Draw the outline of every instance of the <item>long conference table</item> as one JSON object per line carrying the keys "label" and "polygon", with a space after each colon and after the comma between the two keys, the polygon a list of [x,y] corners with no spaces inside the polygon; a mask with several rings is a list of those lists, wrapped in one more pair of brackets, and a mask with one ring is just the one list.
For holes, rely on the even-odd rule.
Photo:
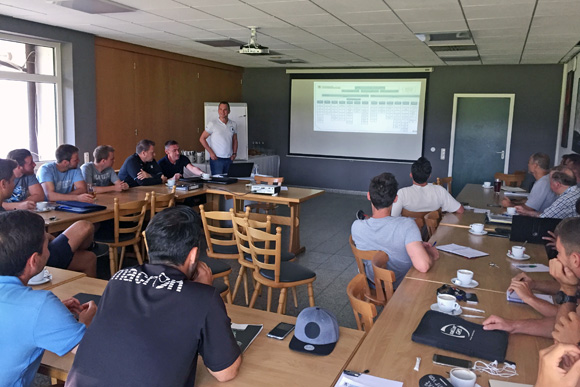
{"label": "long conference table", "polygon": [[[263,329],[243,354],[243,362],[237,377],[229,382],[221,383],[211,376],[204,365],[202,359],[198,359],[196,382],[196,386],[218,386],[229,385],[247,387],[270,385],[293,386],[329,386],[333,385],[362,341],[364,333],[356,330],[340,327],[340,338],[333,352],[327,356],[318,356],[292,351],[288,347],[292,334],[282,340],[270,339],[265,335],[280,322],[295,323],[296,317],[277,314],[235,305],[225,304],[228,314],[232,321],[239,324],[263,324]],[[69,298],[79,293],[84,293],[102,295],[108,281],[85,277],[81,277],[54,287],[51,291],[62,300]],[[39,371],[53,378],[65,381],[74,360],[74,354],[69,353],[62,357],[46,350]]]}
{"label": "long conference table", "polygon": [[[323,194],[324,190],[293,187],[287,187],[287,190],[283,190],[276,196],[248,193],[246,185],[249,181],[240,180],[236,183],[227,185],[211,184],[205,184],[201,189],[185,191],[176,190],[176,199],[181,200],[195,196],[206,195],[208,210],[219,210],[219,201],[220,197],[230,198],[234,200],[234,207],[237,212],[243,212],[243,201],[250,201],[279,204],[289,207],[290,216],[271,215],[272,223],[282,225],[289,226],[290,231],[289,246],[289,251],[298,254],[306,250],[300,243],[299,223],[300,213],[300,204],[308,200]],[[157,194],[166,194],[171,192],[171,188],[164,185],[134,187],[124,192],[112,192],[97,195],[96,204],[107,206],[105,210],[84,214],[80,214],[58,211],[51,211],[40,213],[45,221],[47,232],[51,233],[64,230],[78,220],[86,220],[94,223],[112,219],[114,198],[119,198],[119,204],[143,200],[146,194],[153,191]],[[265,220],[266,214],[251,213],[250,218],[260,220]]]}
{"label": "long conference table", "polygon": [[[456,221],[441,224],[430,240],[439,246],[451,243],[470,247],[490,254],[481,258],[469,259],[439,251],[440,257],[426,274],[411,268],[346,368],[356,372],[368,370],[371,375],[403,382],[405,386],[417,386],[420,378],[425,375],[431,373],[447,376],[450,368],[433,364],[432,359],[434,353],[475,361],[480,359],[412,342],[411,337],[423,316],[436,301],[436,291],[442,284],[450,284],[458,269],[468,269],[474,272],[474,279],[480,283],[476,288],[463,290],[477,294],[479,304],[459,304],[486,311],[481,313],[464,310],[463,314],[488,317],[493,314],[509,319],[538,319],[543,317],[528,305],[507,302],[506,291],[513,276],[520,272],[511,263],[549,263],[543,245],[526,244],[526,252],[531,258],[525,261],[513,261],[505,255],[512,245],[521,244],[505,238],[472,235],[468,232],[469,222],[485,222],[485,214],[468,211],[462,214],[450,214]],[[506,379],[479,372],[477,383],[481,386],[487,386],[489,378],[519,383],[535,384],[540,350],[552,344],[551,339],[518,334],[510,334],[506,358],[516,363],[517,376]],[[502,200],[480,186],[468,185],[458,197],[461,201],[472,202],[474,207],[485,208],[487,203],[493,203]],[[544,280],[552,279],[548,273],[528,273],[533,279]],[[419,372],[413,370],[417,357],[421,358]],[[464,318],[465,320],[481,324],[485,319]],[[492,206],[496,213],[502,210]]]}

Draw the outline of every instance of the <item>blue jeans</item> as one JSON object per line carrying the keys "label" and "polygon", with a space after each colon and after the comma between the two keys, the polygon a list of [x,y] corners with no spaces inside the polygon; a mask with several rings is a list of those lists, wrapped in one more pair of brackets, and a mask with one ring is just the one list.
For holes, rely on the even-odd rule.
{"label": "blue jeans", "polygon": [[217,158],[219,159],[215,160],[210,159],[210,166],[212,175],[221,174],[227,174],[232,161],[230,158]]}

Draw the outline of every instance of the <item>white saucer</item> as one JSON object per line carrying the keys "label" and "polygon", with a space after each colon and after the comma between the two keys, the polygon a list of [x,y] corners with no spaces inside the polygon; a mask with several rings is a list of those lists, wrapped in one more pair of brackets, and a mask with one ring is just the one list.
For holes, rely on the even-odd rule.
{"label": "white saucer", "polygon": [[28,285],[40,285],[48,282],[52,280],[52,276],[50,272],[46,269],[44,271],[44,278],[38,281],[29,280]]}
{"label": "white saucer", "polygon": [[493,185],[492,185],[488,187],[484,186],[484,185],[481,186],[485,189],[490,189],[494,188]]}
{"label": "white saucer", "polygon": [[55,209],[55,207],[47,207],[46,209],[42,210],[40,210],[36,209],[35,212],[38,213],[43,213],[51,211]]}
{"label": "white saucer", "polygon": [[512,215],[513,214],[509,214],[507,211],[502,214],[506,216],[513,217],[515,215],[517,215],[517,213]]}
{"label": "white saucer", "polygon": [[530,257],[529,255],[524,253],[524,255],[520,258],[516,258],[516,257],[512,255],[511,251],[508,251],[507,256],[512,259],[517,260],[521,260],[521,261],[530,259]]}
{"label": "white saucer", "polygon": [[473,235],[480,236],[486,235],[489,232],[485,231],[485,230],[480,233],[475,232],[470,229],[469,230],[468,232]]}
{"label": "white saucer", "polygon": [[[481,387],[481,384],[480,386],[477,382],[474,387]],[[450,378],[446,378],[449,382],[451,385],[451,379]]]}
{"label": "white saucer", "polygon": [[452,278],[451,281],[455,286],[457,286],[465,288],[476,288],[479,284],[477,281],[472,279],[471,283],[467,285],[460,284],[457,278],[455,277],[456,278]]}
{"label": "white saucer", "polygon": [[461,307],[452,311],[453,312],[442,312],[439,308],[438,304],[437,303],[433,303],[430,308],[431,310],[443,313],[454,316],[457,316],[461,314],[462,312],[462,311]]}

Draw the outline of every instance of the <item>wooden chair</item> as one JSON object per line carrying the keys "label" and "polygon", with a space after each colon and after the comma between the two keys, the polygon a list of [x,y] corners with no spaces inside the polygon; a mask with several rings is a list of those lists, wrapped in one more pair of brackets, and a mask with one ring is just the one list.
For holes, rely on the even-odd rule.
{"label": "wooden chair", "polygon": [[[133,246],[138,263],[143,265],[143,262],[139,247],[141,239],[141,233],[143,224],[149,203],[149,193],[147,193],[144,200],[136,201],[123,204],[119,204],[119,199],[114,197],[114,210],[113,229],[106,227],[101,227],[95,235],[94,241],[109,245],[110,270],[112,275],[122,267],[126,246]],[[117,248],[121,247],[121,254],[119,260]]]}
{"label": "wooden chair", "polygon": [[150,218],[153,218],[155,214],[156,214],[164,209],[176,206],[175,205],[175,198],[176,186],[173,186],[172,192],[167,194],[160,194],[162,195],[156,194],[154,190],[151,193],[151,201],[150,214]]}
{"label": "wooden chair", "polygon": [[526,175],[525,173],[523,174],[520,172],[512,174],[506,174],[498,172],[494,176],[495,179],[499,179],[502,180],[502,184],[506,186],[519,187],[521,187]]}
{"label": "wooden chair", "polygon": [[[276,209],[278,205],[274,203],[263,203],[259,202],[257,203],[253,203],[248,206],[254,211],[251,212],[259,212],[263,209],[266,214],[276,214]],[[272,177],[256,175],[255,174],[254,179],[256,184],[263,184],[261,183],[272,185],[276,185],[281,186],[284,180],[284,177]]]}
{"label": "wooden chair", "polygon": [[440,209],[434,211],[418,212],[409,211],[405,209],[402,209],[401,215],[405,217],[415,218],[414,219],[421,232],[422,237],[424,241],[428,241],[435,232],[442,218],[442,213]]}
{"label": "wooden chair", "polygon": [[451,195],[452,193],[452,178],[450,175],[449,177],[439,178],[439,176],[436,180],[436,185],[441,185],[441,186],[445,185],[447,186],[447,190]]}
{"label": "wooden chair", "polygon": [[[349,238],[349,243],[357,264],[359,274],[364,274],[366,279],[366,273],[364,263],[364,261],[372,262],[372,258],[382,251],[376,250],[359,250],[356,246],[353,240],[351,235]],[[381,300],[379,300],[375,289],[371,289],[368,283],[369,282],[365,282],[364,289],[364,299],[365,299],[375,304],[379,305],[383,304]]]}
{"label": "wooden chair", "polygon": [[377,315],[376,306],[369,302],[365,301],[365,287],[367,283],[366,275],[362,274],[357,274],[349,283],[347,286],[347,292],[356,321],[358,330],[369,332],[374,323],[374,320]]}
{"label": "wooden chair", "polygon": [[[271,215],[266,216],[266,222],[262,222],[250,219],[247,216],[241,217],[236,216],[232,208],[230,210],[232,219],[232,223],[234,227],[234,233],[238,245],[240,269],[234,288],[232,296],[234,300],[240,285],[243,280],[246,304],[249,305],[248,289],[248,285],[246,269],[255,270],[249,244],[249,239],[247,235],[247,227],[249,226],[256,229],[260,229],[268,233],[271,233]],[[295,255],[291,253],[282,251],[281,256],[282,262],[295,260]],[[295,306],[297,308],[297,297],[295,288],[292,288]],[[268,249],[270,243],[266,242],[264,245]],[[249,207],[246,207],[246,214],[249,215]]]}
{"label": "wooden chair", "polygon": [[[270,311],[272,294],[272,288],[277,288],[281,289],[279,299],[277,313],[284,314],[286,307],[286,298],[287,288],[292,288],[301,285],[306,284],[308,289],[309,303],[311,307],[315,306],[313,288],[313,283],[316,279],[316,273],[294,262],[282,262],[281,257],[281,228],[277,226],[275,235],[270,234],[263,231],[247,226],[247,232],[248,240],[254,266],[253,276],[256,284],[249,307],[253,308],[255,304],[258,294],[262,286],[268,286],[267,311]],[[264,246],[261,248],[259,242],[264,242]],[[263,260],[258,258],[263,255]]]}
{"label": "wooden chair", "polygon": [[[220,277],[220,275],[216,276],[210,265],[208,265],[212,273],[212,280],[215,281],[211,284],[219,291],[220,295],[224,301],[230,304],[232,303],[232,300],[229,287],[224,283],[218,282],[216,284],[215,279]],[[142,233],[143,240],[145,247],[147,255],[148,253],[148,248],[146,236],[146,232],[144,230]],[[231,272],[231,268],[229,268],[229,272],[227,274],[228,276]]]}
{"label": "wooden chair", "polygon": [[[395,274],[393,271],[377,266],[373,264],[374,280],[376,287],[376,293],[377,301],[381,302],[384,307],[392,297],[394,292],[393,285],[396,280]],[[377,257],[380,261],[384,260],[388,260],[388,256],[384,251],[379,251],[376,255],[382,255],[382,257]]]}

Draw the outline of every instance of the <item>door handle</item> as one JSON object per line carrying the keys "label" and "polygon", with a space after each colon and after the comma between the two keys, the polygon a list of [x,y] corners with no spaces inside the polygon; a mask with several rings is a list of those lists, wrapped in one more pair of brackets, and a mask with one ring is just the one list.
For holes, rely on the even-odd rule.
{"label": "door handle", "polygon": [[501,159],[504,160],[505,158],[505,150],[500,151],[495,153],[501,154]]}

